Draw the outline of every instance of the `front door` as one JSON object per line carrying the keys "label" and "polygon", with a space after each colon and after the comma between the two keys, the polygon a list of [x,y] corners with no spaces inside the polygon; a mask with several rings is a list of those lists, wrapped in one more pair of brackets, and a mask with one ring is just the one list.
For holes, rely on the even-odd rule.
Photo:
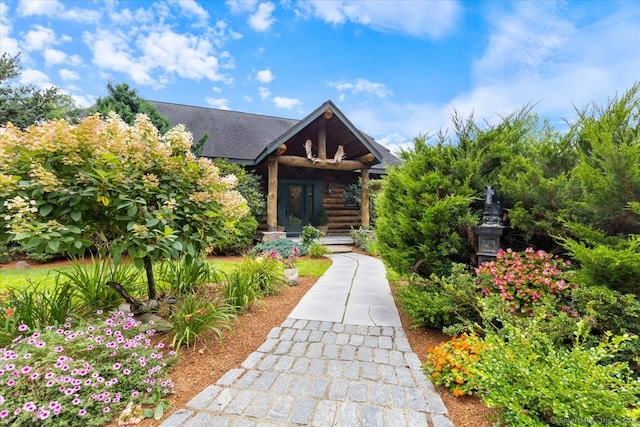
{"label": "front door", "polygon": [[284,226],[288,236],[297,236],[302,232],[302,228],[306,225],[312,224],[314,216],[314,207],[317,205],[316,198],[320,196],[317,191],[320,187],[319,183],[300,181],[293,181],[289,182],[280,182],[278,192],[278,225]]}

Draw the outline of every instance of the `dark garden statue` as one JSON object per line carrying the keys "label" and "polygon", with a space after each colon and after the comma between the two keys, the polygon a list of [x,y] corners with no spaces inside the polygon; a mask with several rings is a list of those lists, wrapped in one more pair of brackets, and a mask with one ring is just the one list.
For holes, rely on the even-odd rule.
{"label": "dark garden statue", "polygon": [[497,191],[491,186],[486,186],[485,202],[482,220],[483,220],[483,224],[494,225],[501,225],[502,216],[503,212],[498,197]]}

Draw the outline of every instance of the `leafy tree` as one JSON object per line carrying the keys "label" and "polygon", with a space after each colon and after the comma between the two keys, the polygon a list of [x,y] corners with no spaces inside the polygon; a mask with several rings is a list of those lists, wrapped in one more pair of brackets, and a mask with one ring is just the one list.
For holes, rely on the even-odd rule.
{"label": "leafy tree", "polygon": [[53,87],[38,91],[33,85],[21,86],[12,84],[12,81],[20,76],[21,72],[19,61],[19,55],[12,56],[5,52],[0,59],[0,124],[4,125],[11,123],[19,128],[23,129],[39,121],[57,118],[66,119],[73,122],[77,121],[80,111],[70,97],[62,93],[59,88]]}
{"label": "leafy tree", "polygon": [[167,118],[160,114],[156,107],[147,101],[139,97],[136,90],[129,88],[129,85],[125,83],[114,85],[108,82],[107,87],[109,95],[103,98],[99,98],[96,102],[95,106],[89,109],[89,114],[99,113],[106,117],[111,112],[117,113],[126,124],[133,125],[138,114],[145,114],[162,135],[169,130],[171,126]]}
{"label": "leafy tree", "polygon": [[441,141],[434,146],[428,145],[425,136],[414,139],[414,148],[400,153],[403,164],[390,169],[376,202],[378,217],[376,229],[380,252],[387,262],[396,270],[403,273],[414,271],[427,278],[433,273],[442,274],[450,270],[452,262],[459,259],[465,261],[470,259],[472,249],[467,236],[478,221],[469,210],[474,198],[474,191],[469,185],[469,177],[456,168],[456,148]]}
{"label": "leafy tree", "polygon": [[7,231],[6,238],[32,252],[83,254],[88,248],[96,246],[109,253],[117,264],[126,253],[139,268],[144,266],[147,276],[149,300],[157,298],[151,261],[165,258],[194,257],[225,240],[227,234],[236,232],[236,225],[249,211],[246,200],[233,188],[235,177],[221,177],[218,168],[207,159],[196,159],[190,151],[192,135],[179,125],[162,136],[145,115],[139,115],[131,127],[114,113],[105,120],[96,115],[86,117],[77,126],[58,119],[22,130],[10,125],[0,135],[0,199],[6,200],[0,208],[0,227]]}

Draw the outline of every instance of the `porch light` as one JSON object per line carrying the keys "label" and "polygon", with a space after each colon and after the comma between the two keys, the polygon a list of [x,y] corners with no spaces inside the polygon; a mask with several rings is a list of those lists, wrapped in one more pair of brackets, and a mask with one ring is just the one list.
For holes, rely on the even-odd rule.
{"label": "porch light", "polygon": [[333,187],[332,183],[329,183],[326,188],[326,193],[328,194],[332,194],[333,188]]}

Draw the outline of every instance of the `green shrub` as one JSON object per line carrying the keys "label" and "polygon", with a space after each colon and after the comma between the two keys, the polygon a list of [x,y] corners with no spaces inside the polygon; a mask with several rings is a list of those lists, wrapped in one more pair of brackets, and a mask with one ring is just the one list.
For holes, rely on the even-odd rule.
{"label": "green shrub", "polygon": [[219,254],[237,254],[245,252],[251,245],[254,241],[255,236],[258,225],[258,221],[251,215],[246,215],[246,216],[237,221],[234,228],[223,236],[214,248],[212,248],[212,253]]}
{"label": "green shrub", "polygon": [[328,247],[318,242],[312,242],[308,247],[308,251],[309,255],[313,258],[319,258],[330,254],[331,252]]}
{"label": "green shrub", "polygon": [[287,238],[280,238],[264,242],[259,244],[255,246],[252,252],[255,254],[263,253],[269,255],[272,251],[276,251],[281,257],[286,258],[291,257],[294,252],[294,248],[297,248],[301,256],[306,254],[307,252],[306,248],[297,244],[292,240]]}
{"label": "green shrub", "polygon": [[310,225],[306,225],[302,228],[302,232],[300,236],[302,241],[303,245],[308,248],[312,243],[322,237],[322,232],[318,229]]}
{"label": "green shrub", "polygon": [[195,293],[193,294],[183,295],[179,300],[174,311],[170,317],[173,327],[173,331],[174,335],[172,345],[177,349],[184,345],[188,347],[199,342],[204,344],[205,340],[204,334],[207,332],[213,332],[218,338],[222,337],[224,330],[231,329],[231,322],[235,317],[235,312],[234,307],[226,304],[218,306],[215,302],[209,301],[207,295]]}
{"label": "green shrub", "polygon": [[454,264],[451,275],[440,277],[434,274],[428,280],[415,275],[410,276],[406,285],[397,286],[396,291],[399,298],[399,304],[412,321],[412,327],[425,327],[437,329],[441,329],[458,324],[469,325],[479,320],[478,309],[478,300],[481,296],[474,277],[466,270],[466,266],[462,264]]}
{"label": "green shrub", "polygon": [[609,335],[596,347],[585,347],[584,341],[588,331],[580,321],[576,330],[576,341],[570,348],[555,345],[546,333],[540,331],[534,322],[524,330],[508,325],[499,334],[489,333],[485,339],[488,349],[483,352],[479,361],[473,369],[474,380],[486,405],[499,409],[500,420],[504,425],[531,426],[546,426],[552,424],[581,425],[629,425],[640,405],[640,382],[632,378],[628,365],[624,363],[609,363],[610,358],[619,350],[621,343],[629,338]]}
{"label": "green shrub", "polygon": [[158,280],[167,284],[170,290],[173,295],[188,295],[193,293],[202,285],[210,281],[212,273],[212,267],[202,258],[183,257],[177,261],[170,261],[162,263],[158,269]]}
{"label": "green shrub", "polygon": [[[603,286],[582,286],[572,292],[573,306],[580,314],[582,319],[591,327],[592,333],[599,337],[608,331],[616,335],[621,335],[627,333],[640,336],[640,302],[637,297],[631,294],[623,294]],[[640,352],[640,339],[622,343],[620,350],[616,355],[614,360],[627,361],[636,374],[640,376],[640,360],[636,359]]]}
{"label": "green shrub", "polygon": [[640,235],[633,235],[626,239],[610,238],[597,243],[592,241],[580,242],[570,239],[563,239],[562,244],[569,252],[572,258],[576,260],[580,266],[575,279],[586,285],[603,285],[624,293],[640,294]]}
{"label": "green shrub", "polygon": [[82,312],[88,312],[100,309],[108,310],[117,307],[122,301],[122,297],[110,287],[105,285],[108,281],[117,282],[132,294],[140,279],[140,271],[131,264],[124,264],[114,265],[112,261],[103,257],[99,257],[86,264],[82,258],[74,260],[71,270],[58,271],[57,280],[63,281],[71,286],[80,302],[80,308]]}
{"label": "green shrub", "polygon": [[243,272],[253,288],[258,290],[260,296],[278,294],[286,284],[283,271],[284,265],[278,258],[267,256],[261,256],[257,257],[245,257],[243,261],[236,267]]}

